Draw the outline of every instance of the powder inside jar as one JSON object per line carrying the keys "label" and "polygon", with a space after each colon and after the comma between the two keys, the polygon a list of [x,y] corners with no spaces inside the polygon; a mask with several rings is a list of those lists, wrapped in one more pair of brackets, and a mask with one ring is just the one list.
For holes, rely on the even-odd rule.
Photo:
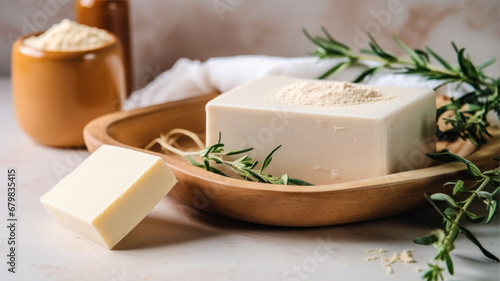
{"label": "powder inside jar", "polygon": [[113,38],[111,34],[104,30],[80,24],[77,23],[68,19],[64,19],[59,23],[54,25],[41,35],[37,36],[31,36],[23,41],[24,45],[42,50],[51,51],[78,51],[98,48],[106,45],[112,42]]}
{"label": "powder inside jar", "polygon": [[372,88],[356,84],[345,82],[317,81],[306,81],[304,82],[298,82],[284,88],[277,94],[276,99],[292,104],[299,105],[322,107],[332,107],[347,106],[389,102],[393,100],[394,96],[387,93],[383,93]]}

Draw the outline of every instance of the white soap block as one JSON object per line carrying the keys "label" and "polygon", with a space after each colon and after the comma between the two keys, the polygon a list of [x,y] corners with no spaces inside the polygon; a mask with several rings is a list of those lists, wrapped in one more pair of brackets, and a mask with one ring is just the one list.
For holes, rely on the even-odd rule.
{"label": "white soap block", "polygon": [[104,145],[98,149],[47,193],[41,197],[41,201],[54,220],[74,231],[106,247],[111,249],[137,225],[172,188],[177,181],[173,173],[163,160],[159,157],[129,149],[114,146]]}
{"label": "white soap block", "polygon": [[315,184],[328,184],[380,176],[392,173],[424,167],[429,164],[425,153],[434,151],[435,144],[434,135],[436,124],[436,111],[435,94],[433,90],[372,86],[367,86],[394,98],[389,102],[358,105],[329,107],[309,106],[292,104],[276,97],[277,93],[286,87],[298,82],[311,80],[272,76],[262,78],[241,86],[219,96],[208,103],[206,107],[207,121],[207,146],[216,143],[220,131],[226,150],[254,147],[251,157],[262,162],[267,154],[279,145],[283,145],[273,156],[272,164],[265,171],[276,176],[286,173],[291,177],[302,179]]}

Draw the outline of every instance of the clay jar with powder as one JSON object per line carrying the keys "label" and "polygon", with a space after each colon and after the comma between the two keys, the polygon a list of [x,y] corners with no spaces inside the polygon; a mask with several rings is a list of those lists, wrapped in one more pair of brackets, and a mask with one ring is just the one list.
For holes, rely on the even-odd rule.
{"label": "clay jar with powder", "polygon": [[17,120],[23,130],[37,142],[45,145],[61,147],[72,147],[84,145],[83,134],[83,128],[88,122],[97,117],[120,109],[125,95],[125,74],[121,48],[115,36],[111,42],[97,48],[75,51],[47,51],[24,45],[24,39],[35,34],[16,39],[12,49],[12,80],[14,107]]}

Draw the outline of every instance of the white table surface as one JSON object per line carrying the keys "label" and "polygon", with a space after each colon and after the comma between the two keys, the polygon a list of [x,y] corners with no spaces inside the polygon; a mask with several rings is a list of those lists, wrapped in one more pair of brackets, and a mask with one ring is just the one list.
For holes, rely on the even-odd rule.
{"label": "white table surface", "polygon": [[[67,229],[53,221],[40,203],[39,198],[88,156],[87,150],[60,149],[42,146],[32,141],[18,126],[14,117],[9,77],[0,78],[0,178],[0,222],[0,280],[104,280],[115,281],[138,280],[415,280],[421,280],[422,272],[414,272],[415,267],[425,269],[436,253],[433,247],[413,244],[412,239],[441,226],[441,219],[431,207],[425,209],[388,218],[346,225],[312,228],[285,228],[259,225],[232,220],[197,211],[166,196],[153,210],[119,245],[122,250],[109,250]],[[453,258],[455,265],[455,276],[445,275],[447,280],[499,280],[500,266],[484,257],[477,248],[461,235],[457,240]],[[15,275],[7,271],[7,170],[10,166],[17,169],[18,192],[17,199],[17,262]],[[380,260],[366,261],[366,249],[381,248],[387,251],[385,257],[390,258],[394,252],[412,249],[416,264],[398,263],[393,265],[394,274],[386,274]],[[499,216],[489,225],[475,225],[469,227],[488,250],[500,257]]]}

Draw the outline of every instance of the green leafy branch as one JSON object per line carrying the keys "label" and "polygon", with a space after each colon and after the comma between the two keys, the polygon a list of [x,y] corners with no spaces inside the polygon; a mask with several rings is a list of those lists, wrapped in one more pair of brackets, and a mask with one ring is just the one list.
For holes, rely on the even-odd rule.
{"label": "green leafy branch", "polygon": [[[220,164],[230,168],[233,171],[244,179],[248,181],[284,185],[291,185],[312,186],[312,184],[299,179],[290,178],[286,173],[279,177],[264,173],[264,170],[268,167],[272,160],[272,155],[282,146],[280,145],[270,152],[265,159],[260,169],[255,169],[259,162],[257,161],[253,162],[247,153],[254,148],[250,148],[239,150],[233,150],[228,152],[224,152],[224,145],[221,141],[221,136],[219,132],[219,137],[217,143],[207,147],[198,153],[201,158],[203,163],[200,163],[194,160],[191,156],[187,156],[191,164],[211,172],[219,174],[223,176],[228,176],[223,172],[215,167],[210,163]],[[243,155],[235,160],[231,160],[228,158],[234,158],[235,155]]]}
{"label": "green leafy branch", "polygon": [[[445,269],[440,266],[440,262],[445,262],[448,272],[453,275],[454,273],[454,268],[450,253],[455,249],[454,243],[459,233],[463,233],[466,237],[478,247],[485,256],[499,263],[500,259],[484,248],[472,232],[465,228],[461,222],[464,218],[473,223],[478,223],[484,221],[488,224],[494,216],[497,208],[497,202],[496,198],[500,192],[500,167],[486,172],[481,172],[479,168],[470,161],[450,152],[443,152],[434,154],[426,154],[432,159],[446,162],[459,161],[466,165],[468,171],[476,181],[471,187],[466,188],[462,180],[447,183],[444,185],[453,185],[453,197],[443,193],[437,193],[430,196],[424,195],[443,218],[445,228],[434,230],[429,234],[415,239],[414,242],[418,244],[429,245],[433,245],[437,250],[437,254],[434,259],[434,263],[429,263],[429,270],[422,276],[426,280],[431,281],[444,280],[442,273]],[[477,215],[467,209],[474,200],[479,200],[485,203],[487,215]],[[447,206],[443,212],[434,201],[444,201]],[[456,199],[459,195],[466,196],[465,200]]]}
{"label": "green leafy branch", "polygon": [[[389,51],[382,48],[369,32],[369,49],[361,49],[356,53],[348,46],[334,39],[323,27],[324,37],[318,36],[312,37],[305,29],[303,34],[317,47],[311,54],[322,59],[343,58],[347,60],[338,63],[318,78],[321,79],[338,74],[360,61],[375,61],[380,63],[379,65],[365,70],[356,77],[353,82],[362,82],[385,69],[395,70],[395,74],[411,74],[418,75],[428,80],[436,80],[441,82],[437,88],[450,83],[457,83],[457,88],[464,84],[470,85],[474,90],[459,99],[452,99],[451,103],[442,107],[437,110],[438,120],[443,113],[450,110],[454,112],[453,116],[445,119],[446,123],[450,124],[451,128],[444,131],[437,130],[438,137],[443,140],[454,140],[458,138],[470,140],[474,145],[479,146],[487,142],[487,137],[492,137],[486,129],[489,125],[486,118],[487,113],[492,110],[500,116],[500,78],[491,78],[482,71],[495,62],[494,58],[476,66],[466,53],[464,48],[459,48],[452,42],[452,46],[457,57],[457,65],[453,65],[427,46],[424,50],[411,48],[397,38],[393,38],[400,48],[406,53],[406,57],[399,57]],[[431,64],[431,59],[438,62],[439,66]]]}

